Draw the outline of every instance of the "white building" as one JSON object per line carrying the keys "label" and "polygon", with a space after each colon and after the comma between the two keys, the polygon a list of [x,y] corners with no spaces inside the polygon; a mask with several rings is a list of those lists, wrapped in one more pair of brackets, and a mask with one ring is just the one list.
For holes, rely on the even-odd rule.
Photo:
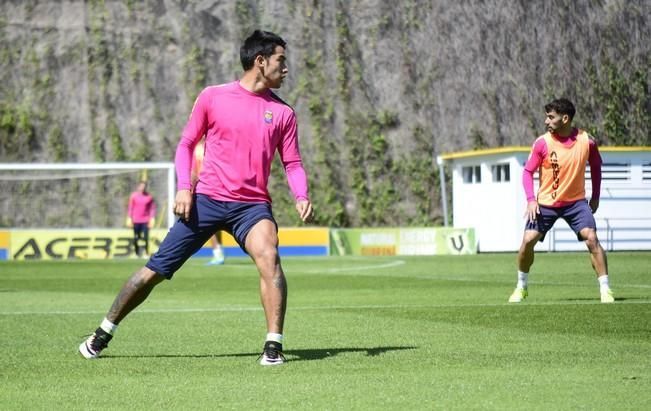
{"label": "white building", "polygon": [[[517,251],[523,235],[526,200],[522,184],[522,172],[530,151],[530,147],[506,147],[501,148],[445,154],[438,157],[439,168],[448,167],[452,170],[452,204],[453,226],[457,228],[475,228],[479,252]],[[595,215],[600,242],[608,250],[651,250],[651,147],[599,147],[603,162],[600,206]],[[559,220],[536,249],[556,251],[586,250],[585,245],[577,240],[575,235],[563,220]],[[586,172],[586,194],[589,198],[591,191],[589,166]],[[534,183],[536,190],[538,181],[536,172]]]}

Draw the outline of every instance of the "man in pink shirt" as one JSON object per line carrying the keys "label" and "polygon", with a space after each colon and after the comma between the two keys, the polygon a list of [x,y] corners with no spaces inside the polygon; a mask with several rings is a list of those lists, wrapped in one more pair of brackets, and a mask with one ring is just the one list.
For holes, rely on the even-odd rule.
{"label": "man in pink shirt", "polygon": [[[606,254],[597,237],[596,224],[593,214],[599,206],[602,161],[595,141],[588,133],[572,126],[575,108],[572,102],[565,98],[559,98],[545,105],[547,133],[537,138],[523,172],[523,185],[527,200],[525,231],[518,255],[518,281],[515,289],[509,298],[509,303],[521,303],[528,295],[528,273],[534,261],[534,248],[537,242],[544,240],[546,234],[559,218],[564,219],[576,234],[579,241],[584,241],[590,253],[591,262],[597,276],[602,303],[613,303],[615,299],[609,285],[608,268]],[[586,201],[585,184],[586,163],[590,165],[591,182],[592,186],[590,200]],[[536,170],[539,174],[539,187],[537,195],[534,195],[533,177]]]}
{"label": "man in pink shirt", "polygon": [[[138,184],[137,190],[130,195],[128,206],[126,225],[133,228],[134,236],[134,244],[135,252],[138,257],[148,257],[149,247],[149,229],[153,227],[156,213],[156,204],[151,194],[147,192],[147,182],[143,181]],[[140,245],[141,239],[144,243],[144,251]]]}
{"label": "man in pink shirt", "polygon": [[[272,160],[277,150],[287,175],[289,186],[296,200],[296,211],[303,222],[311,221],[313,210],[308,195],[307,177],[302,165],[298,144],[295,112],[270,90],[280,87],[288,72],[285,54],[285,41],[273,33],[256,30],[244,43],[239,51],[244,73],[239,81],[208,87],[199,94],[176,151],[177,190],[174,211],[180,217],[149,261],[126,282],[100,326],[79,348],[80,353],[87,359],[97,358],[106,347],[121,320],[146,299],[153,288],[165,279],[169,279],[218,229],[231,233],[242,249],[251,256],[260,274],[260,292],[267,325],[267,332],[260,365],[283,364],[282,344],[287,295],[286,281],[279,257],[277,226],[271,211],[271,200],[267,188]],[[204,163],[194,190],[191,179],[191,168],[194,146],[205,136]]]}

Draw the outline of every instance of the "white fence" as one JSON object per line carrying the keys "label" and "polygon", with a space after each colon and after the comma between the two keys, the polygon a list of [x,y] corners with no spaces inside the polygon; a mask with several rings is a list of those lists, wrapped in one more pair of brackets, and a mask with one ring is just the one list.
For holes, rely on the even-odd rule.
{"label": "white fence", "polygon": [[[602,189],[599,209],[595,215],[599,239],[605,249],[609,251],[628,250],[651,250],[651,190],[644,188],[615,187],[611,186]],[[563,250],[584,250],[585,246],[577,240],[576,236],[566,224],[558,222],[549,234],[548,249],[552,251]]]}

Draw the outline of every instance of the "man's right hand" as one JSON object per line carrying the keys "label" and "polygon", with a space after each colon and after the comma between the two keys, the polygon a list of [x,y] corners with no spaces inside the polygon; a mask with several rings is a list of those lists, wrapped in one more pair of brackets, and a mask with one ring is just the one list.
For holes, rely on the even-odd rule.
{"label": "man's right hand", "polygon": [[535,222],[537,218],[537,215],[540,214],[540,210],[537,201],[533,200],[534,201],[529,201],[527,204],[527,208],[525,212],[525,216],[528,222]]}
{"label": "man's right hand", "polygon": [[190,212],[192,205],[193,199],[191,190],[179,190],[176,194],[174,208],[174,213],[180,217],[185,221],[189,221],[190,217]]}

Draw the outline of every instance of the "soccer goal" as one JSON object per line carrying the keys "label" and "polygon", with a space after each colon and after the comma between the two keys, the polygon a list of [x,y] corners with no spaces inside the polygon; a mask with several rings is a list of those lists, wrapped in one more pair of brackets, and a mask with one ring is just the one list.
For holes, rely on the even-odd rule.
{"label": "soccer goal", "polygon": [[174,164],[165,162],[139,162],[115,163],[0,163],[0,227],[15,228],[115,228],[124,226],[129,196],[136,188],[138,181],[148,181],[148,191],[154,196],[158,209],[156,226],[161,228],[170,227],[174,222],[173,205],[175,194],[175,177]]}

